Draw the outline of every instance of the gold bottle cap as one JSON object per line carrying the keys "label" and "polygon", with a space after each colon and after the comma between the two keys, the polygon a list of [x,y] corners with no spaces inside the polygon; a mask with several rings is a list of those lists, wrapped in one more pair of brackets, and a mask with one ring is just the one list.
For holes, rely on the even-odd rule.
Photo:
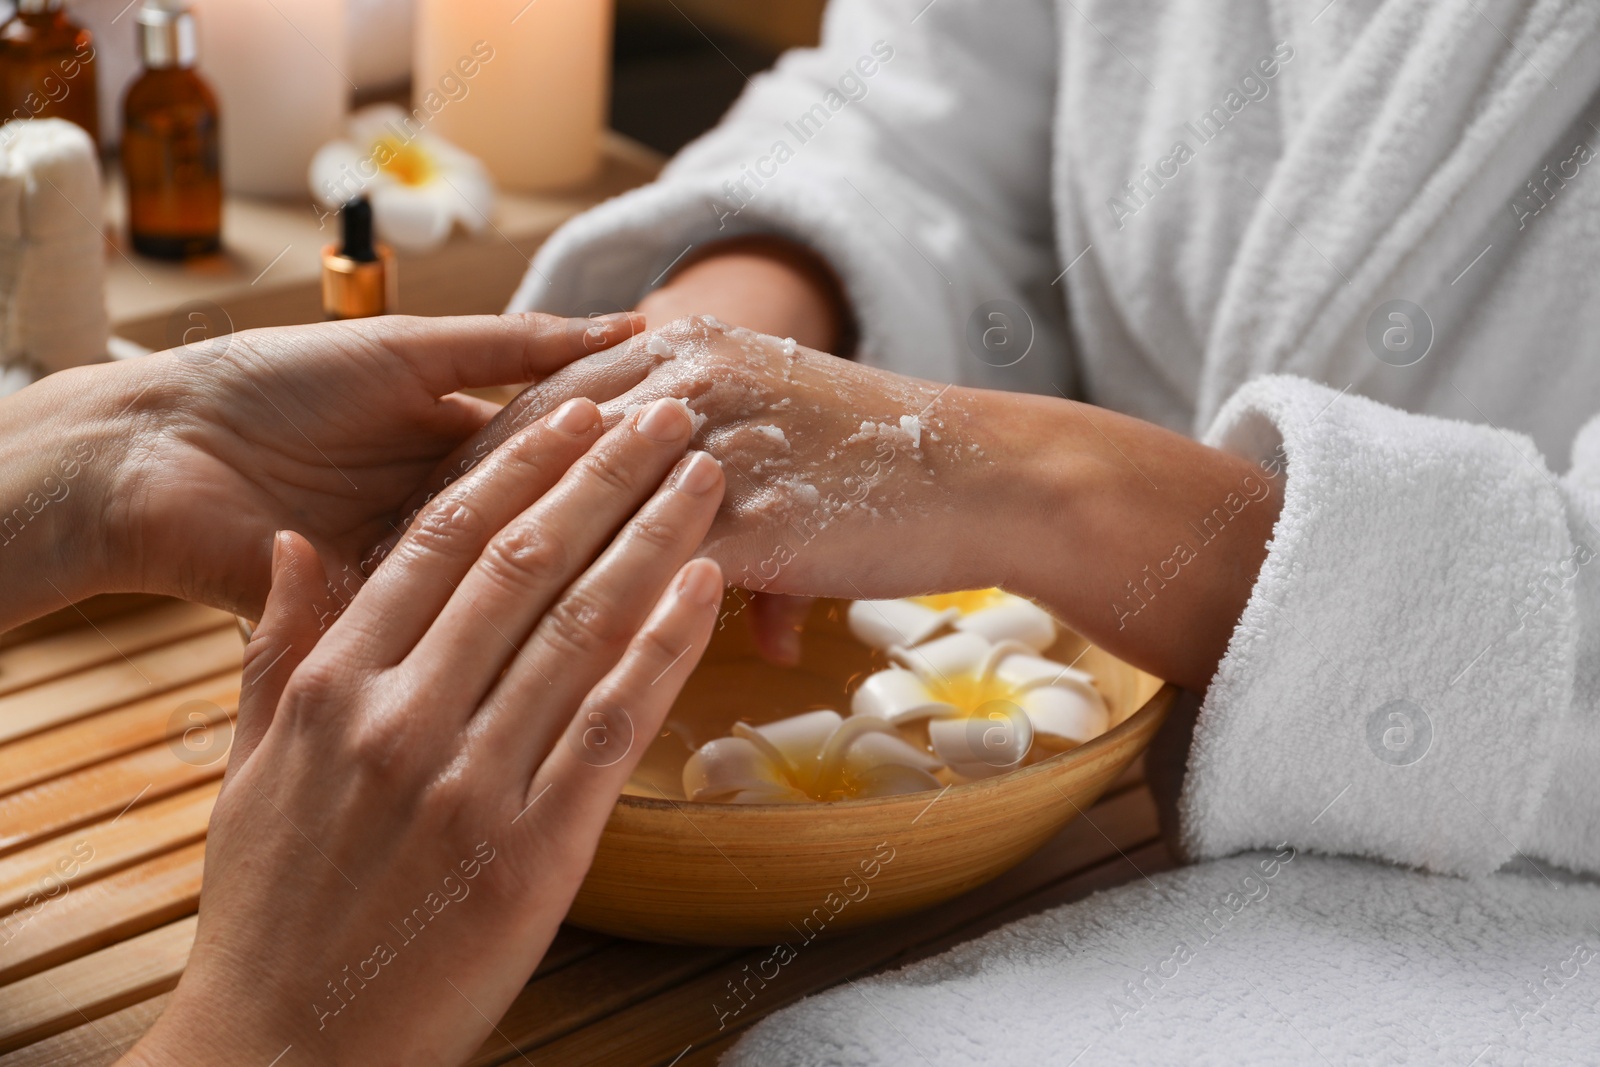
{"label": "gold bottle cap", "polygon": [[156,0],[145,0],[137,17],[140,52],[145,68],[152,69],[188,68],[195,66],[198,54],[197,36],[194,15],[188,7],[181,4]]}
{"label": "gold bottle cap", "polygon": [[341,254],[339,244],[330,244],[323,249],[322,297],[324,314],[329,319],[363,318],[387,314],[395,307],[398,275],[392,251],[382,244],[376,245],[377,260],[360,261]]}

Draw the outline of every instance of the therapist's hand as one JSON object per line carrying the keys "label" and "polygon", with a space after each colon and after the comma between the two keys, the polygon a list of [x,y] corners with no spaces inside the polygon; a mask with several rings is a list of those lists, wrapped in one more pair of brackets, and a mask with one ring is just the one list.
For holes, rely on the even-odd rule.
{"label": "therapist's hand", "polygon": [[172,594],[258,618],[266,597],[273,531],[294,529],[316,548],[343,603],[361,586],[363,555],[407,517],[400,509],[441,460],[493,417],[495,407],[456,390],[528,382],[632,335],[641,320],[627,315],[592,321],[520,315],[436,319],[393,317],[243,332],[119,364],[86,367],[51,376],[0,404],[0,515],[50,484],[63,498],[42,508],[9,552],[16,563],[27,553],[41,580],[0,611],[2,625],[97,592],[136,591]]}
{"label": "therapist's hand", "polygon": [[573,898],[619,791],[648,745],[710,637],[723,585],[715,564],[690,558],[714,518],[724,486],[718,466],[702,453],[683,458],[692,427],[681,405],[667,400],[626,420],[602,438],[600,414],[589,401],[576,400],[519,433],[431,503],[325,635],[319,621],[327,606],[316,552],[296,534],[276,538],[271,596],[246,658],[236,742],[209,832],[198,938],[174,1000],[127,1064],[455,1064],[472,1054],[533,971]]}

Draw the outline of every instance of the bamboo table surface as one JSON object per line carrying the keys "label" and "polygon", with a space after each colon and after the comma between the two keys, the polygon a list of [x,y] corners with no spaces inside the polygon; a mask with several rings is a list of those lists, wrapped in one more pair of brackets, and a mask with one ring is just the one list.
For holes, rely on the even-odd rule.
{"label": "bamboo table surface", "polygon": [[[185,964],[196,924],[207,821],[226,761],[226,745],[238,700],[241,641],[232,617],[201,606],[141,597],[105,597],[0,636],[0,1067],[112,1063],[159,1015]],[[726,1017],[730,984],[771,949],[695,948],[624,941],[565,926],[542,964],[471,1062],[476,1065],[513,1063],[693,1066],[714,1063],[748,1025],[802,996],[937,952],[1010,920],[1172,866],[1157,833],[1155,808],[1136,764],[1096,805],[1028,860],[993,882],[929,911],[809,945],[733,1017]]]}

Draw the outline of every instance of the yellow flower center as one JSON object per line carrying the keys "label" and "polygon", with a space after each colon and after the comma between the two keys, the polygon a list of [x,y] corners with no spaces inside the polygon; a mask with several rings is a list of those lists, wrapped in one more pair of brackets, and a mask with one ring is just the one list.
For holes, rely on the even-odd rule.
{"label": "yellow flower center", "polygon": [[790,786],[804,793],[813,800],[826,802],[857,797],[862,786],[848,770],[846,759],[850,746],[865,733],[874,732],[895,735],[893,727],[881,720],[866,716],[854,716],[846,719],[816,756],[797,767],[759,732],[743,723],[736,723],[732,729],[733,736],[748,740],[764,753],[773,767],[779,771]]}
{"label": "yellow flower center", "polygon": [[992,676],[984,677],[973,672],[939,678],[934,678],[925,682],[930,694],[937,700],[949,704],[970,716],[978,713],[996,701],[1017,706],[1018,692],[1014,687]]}
{"label": "yellow flower center", "polygon": [[374,146],[374,156],[378,162],[380,169],[406,186],[420,186],[432,181],[437,171],[433,159],[413,142],[403,142],[394,138],[380,138]]}
{"label": "yellow flower center", "polygon": [[943,611],[954,608],[965,616],[1000,603],[1006,595],[1003,591],[997,588],[977,590],[912,597],[912,601],[935,611]]}

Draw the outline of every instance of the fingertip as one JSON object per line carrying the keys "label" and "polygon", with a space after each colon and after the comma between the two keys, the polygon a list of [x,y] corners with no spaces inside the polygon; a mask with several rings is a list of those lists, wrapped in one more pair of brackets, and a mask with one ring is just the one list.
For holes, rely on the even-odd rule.
{"label": "fingertip", "polygon": [[618,312],[589,319],[582,335],[585,350],[592,353],[611,347],[645,330],[645,317],[635,312]]}
{"label": "fingertip", "polygon": [[810,598],[781,594],[760,593],[754,597],[750,624],[760,655],[769,662],[779,666],[797,666],[802,654],[801,628],[813,604]]}
{"label": "fingertip", "polygon": [[292,530],[278,530],[274,536],[272,559],[272,577],[274,586],[281,580],[300,578],[307,562],[316,562],[319,558],[317,551],[306,538]]}
{"label": "fingertip", "polygon": [[681,568],[674,584],[674,595],[685,602],[700,607],[714,608],[720,606],[725,587],[720,566],[713,560],[703,557],[692,560]]}
{"label": "fingertip", "polygon": [[625,311],[603,317],[604,320],[613,323],[618,329],[625,330],[628,336],[641,332],[647,328],[646,316],[642,313],[635,311]]}
{"label": "fingertip", "polygon": [[602,420],[599,407],[591,400],[585,397],[578,397],[566,401],[547,418],[548,425],[559,432],[576,437],[592,431],[600,426]]}
{"label": "fingertip", "polygon": [[286,564],[289,554],[293,549],[292,535],[290,531],[278,530],[273,534],[270,568],[272,578],[274,582]]}

